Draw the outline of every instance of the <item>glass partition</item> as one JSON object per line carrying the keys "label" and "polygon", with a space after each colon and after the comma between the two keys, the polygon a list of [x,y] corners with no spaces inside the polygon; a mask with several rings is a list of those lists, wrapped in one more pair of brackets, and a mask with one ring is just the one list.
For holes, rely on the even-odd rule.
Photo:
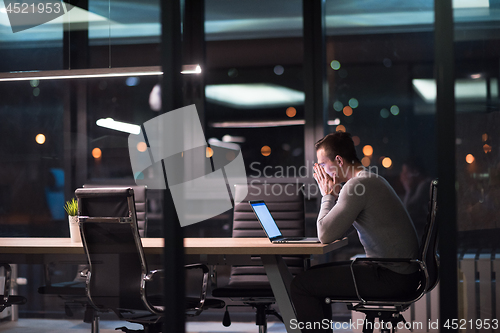
{"label": "glass partition", "polygon": [[[327,0],[325,4],[326,40],[326,67],[328,84],[328,129],[352,132],[362,163],[387,179],[401,198],[420,232],[427,213],[427,184],[437,175],[435,134],[436,82],[434,75],[434,1],[401,1]],[[68,224],[62,206],[76,188],[88,183],[113,184],[131,184],[133,178],[127,147],[128,133],[98,125],[108,118],[137,126],[159,114],[150,107],[149,97],[159,77],[109,78],[0,82],[1,161],[0,188],[0,237],[69,237]],[[308,176],[304,154],[304,94],[302,1],[255,1],[205,0],[205,26],[206,59],[202,74],[203,106],[199,108],[206,138],[210,145],[241,148],[249,181],[294,182]],[[456,161],[457,210],[459,277],[459,321],[465,332],[496,332],[495,319],[500,318],[500,285],[495,281],[500,269],[500,256],[498,252],[500,193],[499,107],[500,3],[496,0],[454,0],[453,7],[455,28],[456,122]],[[88,68],[160,65],[160,4],[159,0],[137,1],[110,1],[88,0],[88,9],[72,9],[72,24],[67,16],[14,33],[4,3],[0,3],[0,72],[67,69],[70,54],[89,51],[84,59]],[[231,233],[231,210],[208,221],[184,228],[185,237],[229,237]],[[437,289],[423,299],[420,308],[413,307],[404,316],[411,323],[427,323],[439,319]],[[150,235],[160,235],[162,217],[162,191],[149,191]],[[21,293],[33,295],[30,304],[21,309],[23,316],[31,316],[51,302],[39,299],[35,285],[29,284]],[[354,236],[344,251],[335,252],[335,260],[346,259],[363,251]],[[316,198],[311,199],[307,207],[308,234],[314,232],[317,213]],[[30,281],[42,280],[44,269],[30,266],[19,270]],[[343,305],[335,306],[337,318],[351,316]],[[68,31],[82,33],[79,40],[68,40]],[[64,272],[56,280],[71,280],[75,274]]]}
{"label": "glass partition", "polygon": [[[265,166],[292,166],[297,168],[303,165],[304,155],[303,139],[304,135],[304,121],[303,106],[305,97],[303,92],[302,63],[303,54],[302,39],[302,1],[275,2],[261,1],[241,1],[237,2],[208,0],[206,4],[206,34],[207,50],[206,99],[207,135],[217,140],[236,143],[241,146],[248,175],[255,178],[266,178],[262,171]],[[270,172],[268,178],[274,178],[274,172]]]}
{"label": "glass partition", "polygon": [[55,19],[40,25],[32,26],[36,23],[24,22],[23,20],[16,20],[10,15],[14,15],[14,11],[5,7],[4,0],[0,4],[0,56],[2,60],[0,63],[0,72],[36,70],[52,70],[63,69],[63,46],[64,24],[64,16],[60,16]]}
{"label": "glass partition", "polygon": [[[364,166],[383,177],[391,184],[405,205],[415,225],[419,238],[423,234],[428,208],[430,182],[437,174],[434,100],[426,100],[420,90],[419,82],[433,81],[434,55],[434,5],[432,1],[386,1],[382,2],[364,1],[342,1],[326,0],[327,43],[326,48],[329,112],[328,124],[330,131],[346,131],[352,134],[357,149],[357,153]],[[435,301],[437,292],[424,301],[424,310],[415,312],[414,307],[405,314],[405,319],[411,323],[426,325],[428,320],[438,318],[439,306]],[[348,249],[336,252],[334,260],[348,260],[353,256],[365,253],[354,232],[349,237]],[[363,318],[358,313],[346,311],[344,304],[334,304],[334,315],[343,320]]]}
{"label": "glass partition", "polygon": [[[56,80],[48,79],[0,82],[0,120],[2,124],[0,158],[0,237],[69,237],[68,217],[63,208],[65,201],[73,198],[75,189],[86,184],[134,184],[127,145],[127,133],[99,126],[97,120],[111,118],[117,121],[138,125],[158,115],[149,106],[150,93],[159,80],[156,76],[141,77],[131,76],[121,78],[67,79]],[[160,66],[160,1],[110,1],[90,0],[78,2],[87,5],[66,10],[67,3],[63,3],[65,14],[35,25],[35,21],[12,21],[12,10],[0,0],[0,73],[16,71],[53,71],[80,68],[110,68],[136,66]],[[28,303],[19,308],[19,318],[63,318],[72,311],[75,319],[83,319],[84,303],[73,303],[65,308],[65,301],[57,296],[43,296],[38,293],[37,288],[46,284],[72,281],[77,275],[76,264],[69,262],[48,265],[21,265],[17,266],[18,276],[27,280],[27,284],[18,286],[18,293],[27,297]],[[160,237],[159,222],[161,218],[161,194],[152,191],[150,195],[151,231]]]}
{"label": "glass partition", "polygon": [[495,0],[486,1],[464,1],[456,2],[454,7],[455,51],[455,67],[456,139],[456,160],[457,212],[459,279],[459,317],[460,321],[456,323],[463,332],[494,332],[498,330],[499,306],[499,285],[496,278],[500,272],[500,262],[498,242],[500,234],[500,221],[498,215],[500,207],[500,152],[498,148],[500,143],[499,86],[500,4]]}
{"label": "glass partition", "polygon": [[160,12],[160,0],[130,1],[89,0],[88,38],[91,52],[89,60],[89,67],[95,68],[142,66],[158,66],[160,62],[160,45],[161,35]]}
{"label": "glass partition", "polygon": [[[433,101],[424,99],[418,83],[422,81],[433,81],[433,11],[432,2],[408,3],[404,2],[379,4],[372,8],[370,2],[362,1],[346,2],[326,1],[327,41],[327,57],[329,92],[329,127],[331,131],[338,130],[347,131],[352,134],[363,165],[377,172],[388,180],[404,202],[410,205],[418,187],[425,183],[430,183],[430,179],[436,175],[436,150],[435,146]],[[418,230],[424,229],[426,207],[408,207]]]}
{"label": "glass partition", "polygon": [[[302,68],[303,55],[302,32],[302,1],[228,1],[206,0],[205,7],[206,70],[204,71],[205,91],[205,106],[206,138],[211,145],[241,149],[249,182],[290,182],[301,181],[297,171],[304,165],[304,86]],[[186,235],[200,236],[209,234],[224,236],[231,236],[232,211],[228,211],[204,226],[185,227]]]}
{"label": "glass partition", "polygon": [[64,96],[65,91],[63,82],[34,80],[15,82],[0,82],[2,101],[0,108],[0,121],[2,122],[0,159],[2,160],[0,183],[1,198],[0,203],[0,235],[5,236],[27,237],[32,236],[52,236],[65,237],[69,233],[68,224],[62,222],[65,217],[64,206],[64,186],[65,180],[64,161],[65,157],[63,124]]}

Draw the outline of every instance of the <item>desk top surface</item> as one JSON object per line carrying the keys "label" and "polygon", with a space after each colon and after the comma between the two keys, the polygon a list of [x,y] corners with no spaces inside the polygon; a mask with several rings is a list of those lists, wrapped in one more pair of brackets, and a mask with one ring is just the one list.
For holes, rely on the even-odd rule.
{"label": "desk top surface", "polygon": [[[299,255],[324,254],[337,249],[347,244],[347,239],[340,240],[329,244],[273,244],[266,238],[184,238],[184,245],[185,254],[192,255],[206,254],[211,255]],[[41,255],[48,254],[83,254],[83,248],[81,243],[72,243],[70,238],[0,238],[0,254],[37,254]],[[161,254],[163,250],[163,238],[143,238],[142,241],[145,254]]]}

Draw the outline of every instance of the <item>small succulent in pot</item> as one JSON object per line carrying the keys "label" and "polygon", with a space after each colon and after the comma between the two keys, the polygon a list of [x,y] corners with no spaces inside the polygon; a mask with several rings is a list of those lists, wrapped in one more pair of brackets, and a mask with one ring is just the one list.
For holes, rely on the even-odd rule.
{"label": "small succulent in pot", "polygon": [[78,214],[78,203],[76,199],[74,198],[71,199],[73,200],[66,201],[65,206],[64,204],[64,209],[70,217],[71,216],[77,216]]}

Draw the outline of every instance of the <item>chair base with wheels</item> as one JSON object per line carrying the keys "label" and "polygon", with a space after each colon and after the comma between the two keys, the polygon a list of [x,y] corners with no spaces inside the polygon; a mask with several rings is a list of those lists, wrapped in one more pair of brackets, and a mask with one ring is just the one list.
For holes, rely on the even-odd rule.
{"label": "chair base with wheels", "polygon": [[255,323],[259,328],[259,333],[267,333],[267,316],[272,315],[282,322],[284,322],[282,316],[274,309],[271,306],[275,304],[274,299],[272,297],[267,301],[261,298],[257,300],[255,299],[231,299],[234,301],[238,301],[243,303],[243,305],[227,305],[222,322],[224,327],[228,327],[231,325],[231,321],[229,311],[229,307],[252,307],[256,312]]}
{"label": "chair base with wheels", "polygon": [[10,264],[0,263],[0,267],[4,269],[4,273],[5,277],[3,289],[3,295],[0,294],[0,311],[1,313],[4,309],[13,305],[23,305],[28,301],[25,297],[18,295],[10,295],[11,283],[11,278],[12,270]]}

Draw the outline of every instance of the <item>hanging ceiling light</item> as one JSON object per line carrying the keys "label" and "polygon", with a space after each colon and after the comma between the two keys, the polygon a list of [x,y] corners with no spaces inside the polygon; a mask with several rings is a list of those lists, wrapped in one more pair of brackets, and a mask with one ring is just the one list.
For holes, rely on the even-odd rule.
{"label": "hanging ceiling light", "polygon": [[[163,72],[160,66],[146,66],[144,67],[131,67],[109,68],[79,69],[44,71],[25,71],[0,73],[0,81],[14,81],[58,79],[74,79],[97,78],[133,76],[145,76],[162,75]],[[183,65],[181,73],[184,74],[197,74],[201,73],[201,69],[200,65]]]}

